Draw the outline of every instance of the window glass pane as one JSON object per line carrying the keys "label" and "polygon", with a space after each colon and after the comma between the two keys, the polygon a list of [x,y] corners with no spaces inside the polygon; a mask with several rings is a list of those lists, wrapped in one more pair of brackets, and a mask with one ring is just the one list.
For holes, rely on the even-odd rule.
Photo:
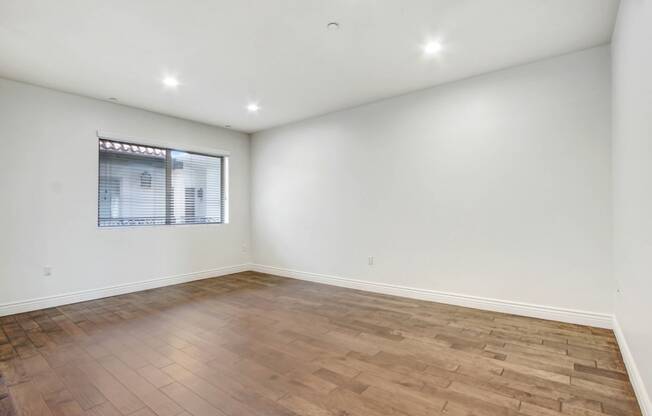
{"label": "window glass pane", "polygon": [[222,177],[222,158],[172,150],[171,155],[171,183],[173,200],[171,217],[174,224],[211,223],[222,223],[223,202]]}
{"label": "window glass pane", "polygon": [[166,213],[165,208],[165,151],[161,149],[156,149],[108,142],[100,143],[99,174],[99,226],[141,225],[165,224]]}

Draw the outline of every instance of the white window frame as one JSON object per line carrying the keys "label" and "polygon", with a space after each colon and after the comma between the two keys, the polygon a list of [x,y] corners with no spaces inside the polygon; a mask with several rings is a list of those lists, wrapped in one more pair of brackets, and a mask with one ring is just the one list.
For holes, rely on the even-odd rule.
{"label": "white window frame", "polygon": [[[223,222],[217,223],[181,224],[174,224],[174,226],[207,226],[228,225],[230,218],[229,187],[230,179],[230,152],[225,150],[214,148],[190,145],[178,145],[159,140],[154,140],[142,137],[132,136],[97,129],[96,133],[97,139],[102,139],[126,143],[162,148],[177,151],[195,153],[210,156],[222,157],[223,163],[223,210],[222,214],[223,218]],[[99,216],[96,225],[98,229],[127,229],[142,228],[138,225],[130,226],[99,226]],[[172,224],[155,224],[153,225],[144,225],[141,227],[170,227]],[[95,211],[98,216],[99,214],[99,199]],[[99,193],[99,179],[97,192]]]}

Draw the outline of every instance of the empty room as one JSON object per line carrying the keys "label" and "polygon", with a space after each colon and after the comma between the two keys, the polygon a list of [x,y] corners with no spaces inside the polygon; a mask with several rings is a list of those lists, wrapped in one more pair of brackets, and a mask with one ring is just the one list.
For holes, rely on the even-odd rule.
{"label": "empty room", "polygon": [[0,416],[652,416],[652,0],[0,0]]}

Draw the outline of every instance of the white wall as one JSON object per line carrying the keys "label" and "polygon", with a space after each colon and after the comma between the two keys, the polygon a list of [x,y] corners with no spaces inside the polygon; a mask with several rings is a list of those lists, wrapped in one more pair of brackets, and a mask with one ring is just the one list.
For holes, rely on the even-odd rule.
{"label": "white wall", "polygon": [[[613,176],[614,198],[614,269],[620,292],[616,297],[615,314],[622,330],[629,350],[638,368],[639,381],[632,375],[633,382],[639,385],[638,396],[642,406],[647,406],[648,414],[652,414],[652,389],[652,325],[650,321],[652,314],[652,86],[652,0],[623,0],[621,4],[612,44],[613,62]],[[622,355],[627,355],[621,342]]]}
{"label": "white wall", "polygon": [[[241,247],[255,241],[254,261],[258,264],[399,285],[610,314],[612,299],[611,259],[609,49],[602,47],[457,82],[256,134],[252,140],[252,240],[249,219],[249,138],[239,133],[6,80],[0,80],[0,190],[0,308],[7,303],[243,264],[252,260]],[[212,147],[231,151],[230,225],[97,229],[97,140],[95,134],[97,128],[184,146]],[[42,276],[44,265],[53,266],[53,277]],[[367,256],[375,256],[375,265],[367,266]]]}
{"label": "white wall", "polygon": [[[604,46],[425,90],[254,134],[252,140],[252,222],[255,264],[433,290],[611,314],[614,288],[611,272],[610,137],[610,49]],[[375,256],[375,265],[367,266],[367,256]]]}
{"label": "white wall", "polygon": [[[251,258],[242,249],[243,244],[250,245],[249,202],[249,139],[247,135],[118,105],[0,79],[0,309],[8,303],[78,291],[107,287],[248,263]],[[230,223],[225,225],[165,226],[99,229],[97,225],[98,149],[97,128],[177,145],[182,149],[186,146],[222,149],[230,152]],[[45,265],[53,267],[53,275],[45,278],[42,270]]]}

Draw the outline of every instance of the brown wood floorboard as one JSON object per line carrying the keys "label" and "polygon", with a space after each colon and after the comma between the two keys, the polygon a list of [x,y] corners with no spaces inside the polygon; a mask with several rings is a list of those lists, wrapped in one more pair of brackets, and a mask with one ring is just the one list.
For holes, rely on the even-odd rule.
{"label": "brown wood floorboard", "polygon": [[231,275],[0,318],[0,416],[20,415],[175,416],[299,415],[318,416],[424,416],[428,415],[527,416],[636,416],[641,414],[612,331],[334,287],[252,272]]}

